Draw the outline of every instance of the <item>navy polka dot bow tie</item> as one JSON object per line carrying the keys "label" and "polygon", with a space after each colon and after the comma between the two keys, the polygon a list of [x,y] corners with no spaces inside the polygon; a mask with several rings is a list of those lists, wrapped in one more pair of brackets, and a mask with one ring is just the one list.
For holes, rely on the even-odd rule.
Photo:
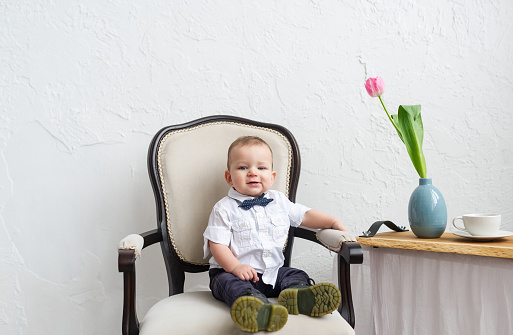
{"label": "navy polka dot bow tie", "polygon": [[264,207],[274,200],[275,199],[272,199],[264,198],[264,194],[263,193],[260,197],[248,200],[245,200],[238,206],[246,210],[248,210],[254,206],[257,205],[264,206]]}

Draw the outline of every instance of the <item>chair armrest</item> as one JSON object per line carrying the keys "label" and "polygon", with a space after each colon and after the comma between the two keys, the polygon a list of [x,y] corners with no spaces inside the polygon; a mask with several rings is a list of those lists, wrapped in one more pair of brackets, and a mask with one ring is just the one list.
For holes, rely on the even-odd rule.
{"label": "chair armrest", "polygon": [[331,229],[316,230],[302,227],[297,227],[294,231],[295,236],[320,244],[332,251],[337,252],[348,264],[361,264],[363,261],[363,253],[360,245],[356,242],[356,238],[351,234],[347,232]]}
{"label": "chair armrest", "polygon": [[363,253],[360,245],[356,242],[356,237],[347,232],[331,229],[324,229],[316,232],[316,237],[320,242],[323,245],[330,250],[336,252],[349,264],[359,264],[363,263]]}
{"label": "chair armrest", "polygon": [[137,335],[139,332],[139,324],[137,316],[135,303],[136,291],[135,279],[136,275],[135,268],[135,264],[136,258],[140,256],[142,249],[155,243],[162,241],[162,234],[156,229],[139,235],[133,234],[129,235],[120,241],[118,248],[118,268],[119,272],[123,272],[123,287],[124,291],[123,308],[122,335]]}
{"label": "chair armrest", "polygon": [[338,253],[341,249],[344,242],[356,242],[356,237],[347,232],[333,229],[323,229],[316,232],[316,238],[326,247],[330,250]]}
{"label": "chair armrest", "polygon": [[144,245],[144,239],[141,235],[137,234],[130,234],[119,242],[118,248],[118,252],[120,250],[134,250],[136,258],[139,258]]}
{"label": "chair armrest", "polygon": [[136,258],[139,258],[142,250],[144,248],[155,243],[162,241],[162,236],[160,232],[156,229],[149,231],[142,234],[130,234],[120,241],[118,246],[118,250],[134,250]]}

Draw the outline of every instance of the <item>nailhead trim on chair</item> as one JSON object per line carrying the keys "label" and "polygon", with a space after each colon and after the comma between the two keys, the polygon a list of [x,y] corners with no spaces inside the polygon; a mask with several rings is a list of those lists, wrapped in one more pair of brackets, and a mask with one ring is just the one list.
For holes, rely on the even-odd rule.
{"label": "nailhead trim on chair", "polygon": [[[292,163],[292,150],[289,142],[284,135],[274,130],[262,127],[232,122],[211,122],[213,123],[202,124],[194,127],[172,131],[165,136],[160,142],[157,155],[157,161],[160,181],[161,183],[165,207],[167,227],[169,238],[172,246],[178,256],[181,260],[190,264],[199,265],[204,265],[209,263],[199,263],[186,260],[177,248],[171,228],[171,220],[169,211],[169,207],[164,179],[164,175],[161,162],[161,154],[163,146],[167,139],[171,136],[178,133],[182,133],[198,129],[203,127],[215,125],[231,125],[240,126],[267,131],[275,134],[281,137],[287,145],[288,149],[288,162],[286,184],[286,195],[288,196],[289,192],[291,161]],[[286,243],[284,247],[285,249]]]}

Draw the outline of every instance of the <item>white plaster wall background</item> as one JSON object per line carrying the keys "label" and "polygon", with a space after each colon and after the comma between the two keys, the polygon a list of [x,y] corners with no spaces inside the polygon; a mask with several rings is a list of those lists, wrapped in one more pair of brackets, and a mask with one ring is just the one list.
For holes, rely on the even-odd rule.
{"label": "white plaster wall background", "polygon": [[[1,334],[111,334],[120,332],[121,298],[121,275],[117,273],[116,244],[126,234],[155,228],[153,200],[145,165],[146,148],[153,134],[163,126],[213,114],[229,114],[284,124],[297,136],[304,162],[297,201],[340,217],[356,235],[378,219],[390,219],[405,225],[407,201],[417,182],[417,176],[404,149],[376,99],[369,98],[362,85],[368,76],[382,75],[388,88],[383,98],[391,112],[400,104],[422,104],[428,174],[445,196],[450,217],[466,212],[490,211],[503,213],[503,229],[513,230],[512,168],[513,48],[513,4],[510,0],[430,1],[429,6],[420,1],[144,1],[5,1],[0,4],[0,326]],[[167,292],[159,247],[148,249],[139,263],[139,310],[142,314]],[[300,244],[295,253],[294,265],[311,267],[315,277],[331,279],[331,257],[321,261],[324,250]],[[356,290],[367,298],[355,300],[359,315],[358,334],[370,334],[367,280],[364,267],[355,270],[363,280]]]}

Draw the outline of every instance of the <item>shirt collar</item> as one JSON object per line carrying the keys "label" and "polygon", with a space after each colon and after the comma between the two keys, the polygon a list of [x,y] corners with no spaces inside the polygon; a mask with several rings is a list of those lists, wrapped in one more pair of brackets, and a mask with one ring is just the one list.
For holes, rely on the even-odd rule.
{"label": "shirt collar", "polygon": [[[245,199],[246,200],[254,199],[254,197],[242,194],[237,191],[232,187],[229,190],[228,195],[229,197],[238,201],[242,203]],[[266,192],[265,191],[264,196],[266,196],[269,194]]]}

